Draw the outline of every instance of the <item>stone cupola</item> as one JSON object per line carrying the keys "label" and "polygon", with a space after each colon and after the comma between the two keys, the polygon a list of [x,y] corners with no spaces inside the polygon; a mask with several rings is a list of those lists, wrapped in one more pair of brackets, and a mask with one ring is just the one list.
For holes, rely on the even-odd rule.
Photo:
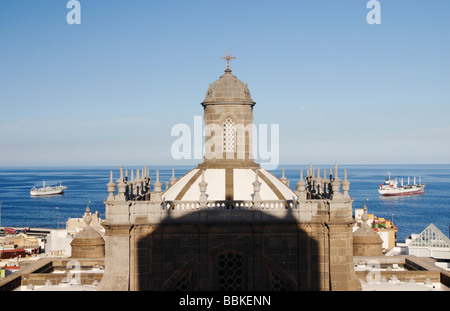
{"label": "stone cupola", "polygon": [[362,217],[362,224],[360,228],[356,230],[353,234],[353,256],[382,256],[382,240],[380,236],[367,224],[368,217],[367,212],[367,207],[365,203],[363,209],[364,211]]}
{"label": "stone cupola", "polygon": [[201,167],[259,167],[253,162],[252,145],[253,107],[255,104],[251,96],[248,86],[241,81],[234,75],[229,67],[229,61],[234,58],[228,55],[222,58],[227,60],[228,64],[224,74],[217,80],[213,83],[209,85],[204,101],[201,103],[204,108],[205,136],[205,160]]}
{"label": "stone cupola", "polygon": [[72,251],[71,258],[101,258],[105,257],[105,242],[100,233],[91,227],[90,225],[92,218],[89,206],[87,206],[83,219],[86,224],[82,231],[79,232],[71,242]]}

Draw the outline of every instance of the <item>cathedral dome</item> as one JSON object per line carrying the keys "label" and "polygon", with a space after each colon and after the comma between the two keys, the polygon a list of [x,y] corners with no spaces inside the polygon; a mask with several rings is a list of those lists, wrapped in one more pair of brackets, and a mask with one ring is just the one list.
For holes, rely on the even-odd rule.
{"label": "cathedral dome", "polygon": [[161,195],[163,201],[198,201],[201,195],[201,187],[204,186],[206,197],[208,201],[236,201],[247,202],[255,200],[255,182],[259,183],[258,188],[259,197],[261,201],[276,201],[297,200],[297,195],[289,187],[278,178],[260,167],[257,171],[251,168],[210,168],[204,169],[195,168],[182,177],[169,188]]}
{"label": "cathedral dome", "polygon": [[241,81],[234,75],[232,74],[230,69],[228,67],[220,78],[210,85],[206,93],[204,101],[201,105],[212,104],[249,104],[253,106],[255,104],[252,99],[248,86]]}

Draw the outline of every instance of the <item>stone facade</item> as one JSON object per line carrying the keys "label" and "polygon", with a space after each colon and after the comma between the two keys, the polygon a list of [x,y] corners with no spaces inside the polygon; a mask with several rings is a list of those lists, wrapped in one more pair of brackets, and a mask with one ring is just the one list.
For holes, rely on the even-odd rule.
{"label": "stone facade", "polygon": [[[340,185],[347,183],[334,178],[326,179],[324,185],[325,192],[318,193],[311,182],[316,179],[309,174],[305,181],[297,183],[298,198],[294,200],[269,204],[251,202],[243,206],[237,202],[230,202],[225,206],[215,206],[209,202],[202,206],[199,200],[196,204],[176,205],[161,201],[161,193],[149,191],[131,199],[129,193],[112,194],[106,202],[105,239],[106,243],[105,274],[100,288],[106,290],[172,290],[179,289],[204,290],[219,289],[224,280],[220,278],[221,255],[233,257],[242,266],[243,279],[240,288],[250,290],[273,290],[280,288],[291,290],[359,290],[360,286],[353,269],[352,201],[348,194],[339,192]],[[143,183],[143,189],[149,189],[148,179]],[[124,180],[118,180],[118,184],[126,184]],[[128,189],[122,185],[118,189]]]}
{"label": "stone facade", "polygon": [[[239,139],[236,126],[246,127],[253,122],[253,102],[247,87],[232,74],[228,67],[224,75],[210,86],[203,102],[205,125],[213,124],[222,131],[217,138],[206,135],[205,140],[214,139],[219,150],[229,154],[222,158],[205,153],[205,160],[192,173],[197,178],[172,180],[170,188],[163,193],[158,172],[156,180],[152,185],[147,166],[130,179],[121,166],[118,180],[114,183],[112,171],[108,185],[109,196],[105,201],[106,208],[105,233],[105,274],[100,285],[100,290],[338,290],[360,290],[361,286],[353,269],[352,200],[348,195],[349,185],[345,171],[343,180],[339,179],[337,165],[327,178],[310,165],[305,178],[302,170],[295,192],[288,187],[289,181],[283,176],[275,183],[267,173],[258,175],[259,165],[254,162],[250,152],[252,136],[250,131],[245,132],[244,139]],[[220,201],[212,200],[208,193],[211,189],[204,177],[205,170],[224,169],[223,179],[214,186],[216,191],[219,184],[224,186],[225,199]],[[246,170],[253,178],[235,181],[232,175],[235,168]],[[241,185],[255,191],[247,199],[236,200]],[[186,201],[179,198],[192,189],[197,191],[199,197]],[[165,199],[165,193],[179,189],[172,202]],[[246,151],[243,157],[237,157],[238,145],[241,141]],[[276,199],[264,201],[263,194],[271,192]]]}

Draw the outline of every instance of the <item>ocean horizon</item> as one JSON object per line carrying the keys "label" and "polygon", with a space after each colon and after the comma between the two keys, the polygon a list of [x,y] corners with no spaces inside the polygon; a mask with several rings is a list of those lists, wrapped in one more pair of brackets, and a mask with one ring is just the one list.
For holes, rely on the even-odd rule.
{"label": "ocean horizon", "polygon": [[[112,169],[116,181],[119,175],[119,166],[98,165],[66,166],[0,166],[0,200],[1,204],[0,219],[2,227],[64,228],[68,218],[81,218],[88,204],[92,212],[98,211],[101,218],[105,219],[105,206],[103,202],[108,196],[106,185],[109,181],[110,172]],[[362,207],[366,203],[370,214],[392,220],[398,229],[397,238],[400,243],[413,233],[420,234],[431,222],[448,237],[450,229],[450,164],[338,164],[338,175],[342,180],[345,168],[348,172],[348,179],[351,183],[349,193],[353,200],[353,209]],[[377,191],[379,185],[385,181],[389,170],[392,178],[404,178],[405,183],[409,176],[412,183],[414,177],[426,184],[425,194],[396,197],[381,197]],[[153,183],[156,177],[156,170],[159,170],[160,181],[166,189],[165,182],[170,180],[173,168],[178,179],[197,165],[153,165],[148,166]],[[281,165],[270,173],[281,178],[283,168],[293,190],[300,177],[300,168],[305,173],[310,164],[296,165]],[[32,187],[41,187],[44,180],[47,185],[56,185],[60,183],[68,187],[63,195],[41,197],[30,197],[29,192]],[[334,168],[334,164],[313,164],[313,168],[327,171]],[[144,166],[131,165],[124,166],[124,170],[143,169]]]}

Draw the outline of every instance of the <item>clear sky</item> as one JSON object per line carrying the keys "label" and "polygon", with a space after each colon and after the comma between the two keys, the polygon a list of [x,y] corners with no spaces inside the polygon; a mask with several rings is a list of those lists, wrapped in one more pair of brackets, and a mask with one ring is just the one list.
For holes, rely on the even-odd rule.
{"label": "clear sky", "polygon": [[209,84],[219,78],[227,64],[220,58],[228,51],[237,58],[230,66],[236,76],[248,85],[255,103],[255,124],[280,124],[280,163],[285,164],[319,164],[450,163],[450,0],[381,0],[381,24],[369,25],[366,20],[368,0],[263,1],[133,0],[124,1],[81,0],[81,25],[68,25],[66,0],[0,0],[0,166],[33,165],[178,165],[187,163],[171,157],[171,146],[177,137],[171,136],[171,128],[178,123],[194,124],[194,117],[203,115],[202,102]]}

